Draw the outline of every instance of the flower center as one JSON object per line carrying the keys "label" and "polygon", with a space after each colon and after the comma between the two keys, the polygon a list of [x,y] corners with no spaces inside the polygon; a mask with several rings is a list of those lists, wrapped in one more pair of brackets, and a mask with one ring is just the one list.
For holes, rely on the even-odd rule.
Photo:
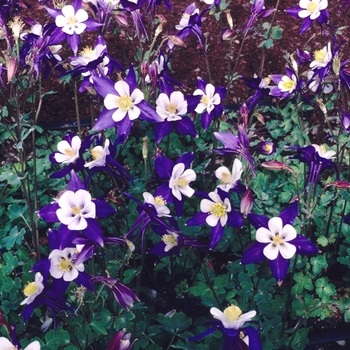
{"label": "flower center", "polygon": [[77,21],[75,17],[71,16],[70,15],[67,19],[67,22],[69,25],[73,25],[77,23]]}
{"label": "flower center", "polygon": [[75,216],[79,215],[81,213],[81,209],[77,206],[75,206],[71,208],[72,214]]}
{"label": "flower center", "polygon": [[117,99],[116,103],[118,107],[119,108],[124,112],[129,110],[129,109],[133,107],[133,103],[131,97],[126,95],[124,96],[117,97]]}
{"label": "flower center", "polygon": [[90,151],[92,152],[90,152],[93,159],[94,160],[101,159],[103,155],[101,151],[95,148]]}
{"label": "flower center", "polygon": [[230,173],[226,172],[224,173],[222,173],[220,183],[223,184],[231,184],[232,180],[232,177]]}
{"label": "flower center", "polygon": [[272,145],[267,143],[266,145],[265,143],[265,150],[268,152],[272,152],[273,148],[272,149]]}
{"label": "flower center", "polygon": [[166,203],[166,201],[164,200],[162,196],[156,196],[155,199],[155,205],[165,205]]}
{"label": "flower center", "polygon": [[240,308],[234,305],[231,305],[224,310],[224,314],[229,321],[235,321],[241,316],[242,312]]}
{"label": "flower center", "polygon": [[306,8],[308,12],[312,13],[316,11],[318,7],[318,4],[313,1],[311,1],[307,6],[307,8]]}
{"label": "flower center", "polygon": [[178,241],[176,237],[174,235],[170,234],[166,234],[162,236],[162,241],[167,245],[169,245],[173,247],[178,245]]}
{"label": "flower center", "polygon": [[64,154],[72,158],[75,156],[75,152],[74,152],[73,148],[68,148],[64,149]]}
{"label": "flower center", "polygon": [[80,53],[81,56],[90,57],[93,55],[94,51],[95,50],[91,49],[93,48],[88,46],[84,48]]}
{"label": "flower center", "polygon": [[283,244],[283,237],[282,237],[277,234],[278,235],[276,235],[272,237],[273,243],[274,245],[278,245]]}
{"label": "flower center", "polygon": [[180,178],[175,181],[175,185],[180,187],[184,187],[189,185],[189,183],[186,179],[182,178]]}
{"label": "flower center", "polygon": [[61,257],[60,260],[60,261],[58,266],[60,270],[66,272],[71,270],[73,266],[70,260],[64,259],[66,258]]}
{"label": "flower center", "polygon": [[23,291],[26,296],[29,297],[34,294],[38,292],[38,287],[37,283],[33,282],[29,283],[28,284],[24,289]]}
{"label": "flower center", "polygon": [[172,114],[176,113],[177,109],[177,108],[176,104],[172,103],[169,103],[169,104],[166,109],[170,114]]}
{"label": "flower center", "polygon": [[314,52],[314,56],[315,60],[322,63],[323,62],[326,55],[326,54],[327,53],[322,50],[317,50]]}
{"label": "flower center", "polygon": [[210,99],[205,95],[203,95],[202,100],[201,98],[200,102],[206,105],[208,105],[210,101]]}
{"label": "flower center", "polygon": [[289,81],[284,81],[282,84],[282,85],[285,90],[285,91],[289,91],[293,89],[295,86],[296,85],[294,81],[292,80],[287,80]]}
{"label": "flower center", "polygon": [[220,218],[225,215],[227,211],[227,207],[221,203],[219,202],[212,205],[211,204],[210,210],[210,214],[211,214],[219,218]]}

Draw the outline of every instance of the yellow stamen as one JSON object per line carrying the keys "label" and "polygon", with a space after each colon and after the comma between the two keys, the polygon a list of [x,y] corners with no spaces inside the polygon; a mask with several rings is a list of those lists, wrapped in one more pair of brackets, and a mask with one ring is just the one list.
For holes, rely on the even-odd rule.
{"label": "yellow stamen", "polygon": [[103,154],[102,153],[99,149],[93,148],[90,152],[93,159],[94,160],[101,159]]}
{"label": "yellow stamen", "polygon": [[165,205],[167,203],[163,198],[162,196],[156,196],[155,199],[155,205]]}
{"label": "yellow stamen", "polygon": [[30,282],[32,283],[28,283],[26,287],[25,287],[23,291],[26,296],[29,297],[34,294],[38,292],[38,286],[36,282]]}
{"label": "yellow stamen", "polygon": [[241,316],[242,312],[240,308],[234,305],[231,305],[224,310],[224,314],[229,321],[235,321]]}
{"label": "yellow stamen", "polygon": [[314,56],[315,60],[322,63],[323,62],[326,55],[326,52],[322,50],[317,50],[314,52]]}
{"label": "yellow stamen", "polygon": [[60,270],[66,272],[71,270],[73,266],[70,260],[68,260],[62,257],[61,259],[60,257],[60,261],[58,266]]}
{"label": "yellow stamen", "polygon": [[166,109],[170,114],[174,114],[177,110],[177,108],[176,104],[172,103],[169,103],[169,104]]}
{"label": "yellow stamen", "polygon": [[265,150],[268,152],[272,152],[273,148],[271,144],[266,143],[265,146]]}
{"label": "yellow stamen", "polygon": [[269,77],[265,77],[264,80],[266,81],[267,85],[269,85],[271,81],[271,78]]}
{"label": "yellow stamen", "polygon": [[94,52],[95,51],[91,48],[93,47],[87,46],[80,52],[80,56],[91,57]]}
{"label": "yellow stamen", "polygon": [[276,235],[272,237],[273,242],[275,242],[272,244],[278,245],[283,244],[283,238],[281,236],[277,235]]}
{"label": "yellow stamen", "polygon": [[186,179],[182,178],[179,179],[178,178],[175,182],[175,185],[180,187],[184,187],[189,185],[189,183]]}
{"label": "yellow stamen", "polygon": [[77,21],[75,17],[71,16],[70,15],[67,19],[67,22],[69,25],[73,25],[77,23]]}
{"label": "yellow stamen", "polygon": [[317,10],[318,6],[315,2],[311,1],[307,6],[307,8],[306,8],[308,12],[312,13]]}
{"label": "yellow stamen", "polygon": [[290,80],[286,81],[285,80],[282,84],[283,88],[287,91],[289,91],[296,85],[294,81]]}
{"label": "yellow stamen", "polygon": [[119,109],[120,109],[124,112],[129,110],[129,109],[133,107],[133,103],[131,97],[126,95],[124,96],[117,97],[117,99],[116,103]]}
{"label": "yellow stamen", "polygon": [[210,100],[206,95],[203,95],[202,100],[201,98],[200,103],[205,104],[205,105],[209,104]]}
{"label": "yellow stamen", "polygon": [[75,216],[80,214],[81,213],[81,209],[79,207],[75,206],[73,208],[72,206],[71,212],[72,210],[72,214],[76,215]]}
{"label": "yellow stamen", "polygon": [[167,245],[176,246],[178,245],[178,241],[176,237],[174,235],[170,234],[166,234],[162,236],[162,241]]}
{"label": "yellow stamen", "polygon": [[75,156],[75,152],[74,152],[73,148],[68,148],[64,149],[64,154],[72,158]]}
{"label": "yellow stamen", "polygon": [[211,214],[219,218],[220,218],[226,214],[227,210],[226,206],[219,202],[212,205],[211,204],[210,210],[210,214]]}
{"label": "yellow stamen", "polygon": [[222,173],[220,183],[223,184],[231,184],[232,180],[232,177],[230,173],[226,172],[224,173]]}

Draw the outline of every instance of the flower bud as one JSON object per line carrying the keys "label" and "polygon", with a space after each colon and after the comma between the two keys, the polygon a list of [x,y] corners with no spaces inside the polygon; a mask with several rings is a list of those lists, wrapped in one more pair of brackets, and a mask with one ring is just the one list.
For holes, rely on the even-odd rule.
{"label": "flower bud", "polygon": [[233,21],[232,17],[230,13],[230,12],[229,8],[228,10],[225,10],[227,21],[231,30],[232,30],[233,26]]}
{"label": "flower bud", "polygon": [[160,23],[156,29],[155,33],[155,37],[159,37],[157,36],[162,32],[163,28],[163,23]]}
{"label": "flower bud", "polygon": [[339,58],[340,57],[334,57],[333,59],[332,68],[336,76],[338,76],[340,71],[341,62]]}
{"label": "flower bud", "polygon": [[118,12],[120,13],[113,15],[114,18],[119,25],[127,27],[128,25],[128,20],[126,15],[122,13]]}
{"label": "flower bud", "polygon": [[343,130],[349,133],[350,131],[350,113],[347,112],[343,110],[341,113],[341,123]]}
{"label": "flower bud", "polygon": [[277,171],[282,170],[286,170],[294,174],[294,170],[289,166],[286,164],[282,162],[276,161],[268,161],[262,163],[261,166],[269,170],[275,170]]}
{"label": "flower bud", "polygon": [[15,58],[13,57],[7,57],[6,61],[7,73],[7,82],[9,83],[15,75],[17,70],[17,62]]}
{"label": "flower bud", "polygon": [[275,153],[276,152],[276,148],[272,141],[262,141],[257,144],[256,148],[258,152],[264,155],[270,155]]}
{"label": "flower bud", "polygon": [[240,204],[240,211],[242,215],[246,218],[249,213],[250,215],[253,204],[253,194],[252,190],[248,187],[247,187],[243,197]]}
{"label": "flower bud", "polygon": [[249,113],[249,109],[248,109],[246,104],[244,103],[243,103],[240,108],[239,112],[241,117],[243,121],[243,127],[245,131],[248,123]]}
{"label": "flower bud", "polygon": [[186,46],[183,40],[177,36],[173,35],[168,35],[168,39],[175,45],[177,46],[186,47]]}
{"label": "flower bud", "polygon": [[147,61],[143,61],[142,63],[141,61],[141,73],[143,78],[145,78],[148,72],[148,69],[149,65]]}
{"label": "flower bud", "polygon": [[265,125],[265,123],[264,116],[259,113],[256,115],[256,116],[258,120],[261,124]]}
{"label": "flower bud", "polygon": [[143,143],[142,148],[142,154],[144,159],[147,159],[148,155],[148,138],[147,136],[142,139]]}
{"label": "flower bud", "polygon": [[229,28],[222,30],[222,39],[223,41],[227,41],[231,40],[234,36],[234,31],[231,29],[227,29]]}
{"label": "flower bud", "polygon": [[336,182],[331,182],[326,184],[326,188],[332,186],[334,186],[340,189],[349,189],[350,187],[350,183],[348,182],[343,181],[339,180],[334,181]]}

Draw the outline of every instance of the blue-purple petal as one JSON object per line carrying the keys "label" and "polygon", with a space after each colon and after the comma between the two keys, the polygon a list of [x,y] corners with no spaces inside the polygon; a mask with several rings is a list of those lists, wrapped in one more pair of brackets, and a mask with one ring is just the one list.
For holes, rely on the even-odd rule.
{"label": "blue-purple petal", "polygon": [[267,244],[258,242],[256,241],[249,246],[243,254],[241,262],[243,264],[258,263],[264,261],[266,258],[264,254],[263,255],[263,250]]}
{"label": "blue-purple petal", "polygon": [[104,218],[114,214],[115,213],[115,209],[110,205],[104,201],[102,200],[92,200],[96,205],[96,216],[99,218]]}
{"label": "blue-purple petal", "polygon": [[290,264],[290,260],[288,259],[284,259],[280,253],[279,253],[276,259],[274,260],[268,260],[272,273],[274,277],[279,283],[283,281],[286,276],[287,275]]}
{"label": "blue-purple petal", "polygon": [[84,233],[86,236],[86,237],[102,246],[104,245],[103,237],[102,236],[102,232],[101,228],[98,223],[97,220],[89,218],[85,220],[88,222],[88,225],[86,229],[84,229]]}
{"label": "blue-purple petal", "polygon": [[299,254],[316,255],[319,251],[317,247],[305,237],[298,234],[296,238],[288,242],[293,245],[297,248],[296,253]]}
{"label": "blue-purple petal", "polygon": [[298,201],[295,201],[287,208],[280,213],[279,216],[282,219],[283,225],[284,226],[288,224],[292,225],[294,221],[298,214]]}
{"label": "blue-purple petal", "polygon": [[187,135],[195,137],[197,134],[193,121],[188,117],[187,116],[183,116],[181,120],[175,122],[177,131],[182,134],[185,135]]}

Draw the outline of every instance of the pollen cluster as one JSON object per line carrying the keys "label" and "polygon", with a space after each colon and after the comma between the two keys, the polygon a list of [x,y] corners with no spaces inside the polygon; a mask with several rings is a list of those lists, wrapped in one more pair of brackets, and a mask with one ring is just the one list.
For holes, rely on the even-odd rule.
{"label": "pollen cluster", "polygon": [[32,283],[28,283],[26,287],[24,288],[23,293],[28,297],[29,297],[34,294],[38,292],[38,286],[36,282],[30,282]]}
{"label": "pollen cluster", "polygon": [[221,203],[220,202],[213,204],[210,208],[210,214],[211,214],[219,218],[220,218],[225,215],[227,211],[227,207]]}
{"label": "pollen cluster", "polygon": [[223,312],[227,319],[232,322],[233,321],[235,321],[241,316],[242,312],[240,308],[234,305],[232,305],[228,307]]}

